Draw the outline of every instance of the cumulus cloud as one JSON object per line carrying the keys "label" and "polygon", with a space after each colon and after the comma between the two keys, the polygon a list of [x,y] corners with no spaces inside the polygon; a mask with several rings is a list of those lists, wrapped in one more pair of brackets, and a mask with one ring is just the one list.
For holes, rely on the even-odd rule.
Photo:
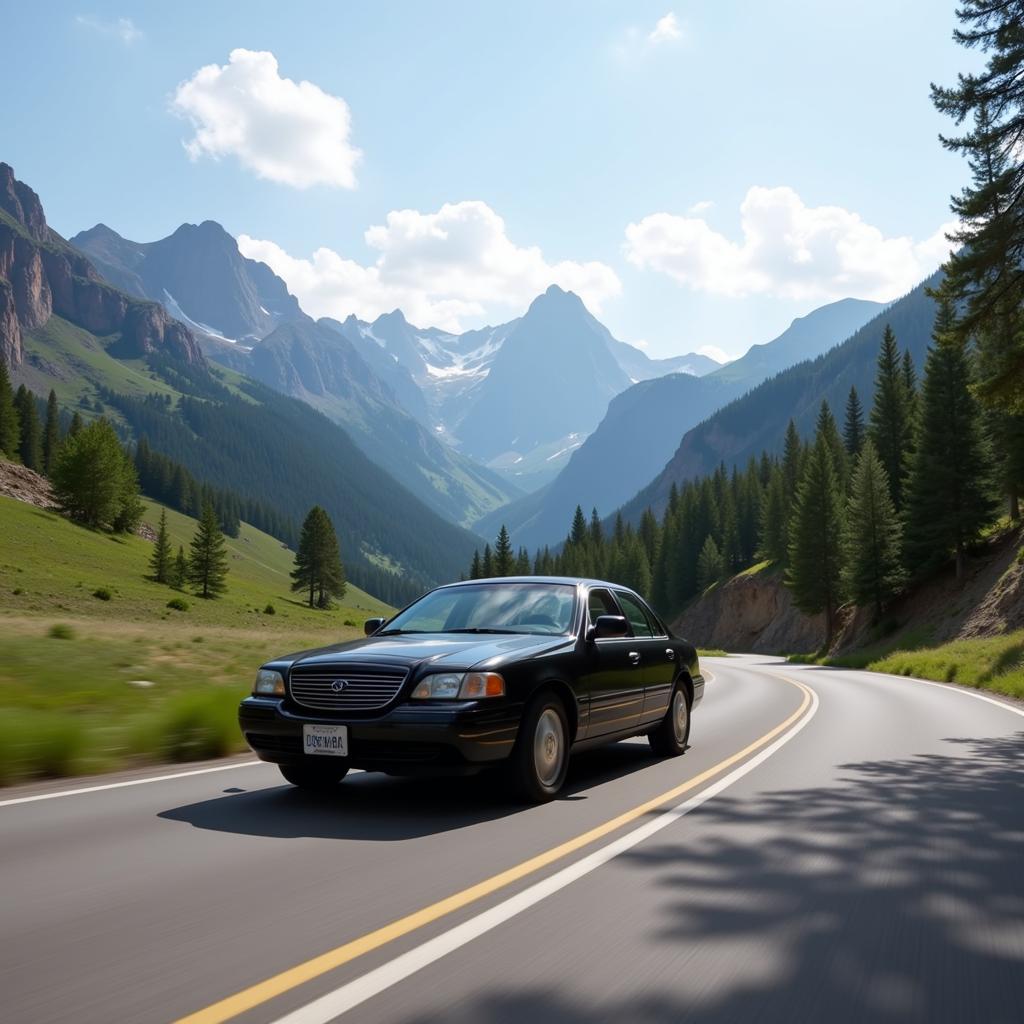
{"label": "cumulus cloud", "polygon": [[904,236],[887,237],[880,229],[867,223],[856,213],[837,206],[808,207],[791,187],[751,187],[740,207],[742,240],[734,241],[713,229],[704,218],[658,212],[626,227],[625,257],[637,267],[661,272],[697,290],[733,296],[764,294],[795,300],[829,300],[848,296],[885,301],[899,297],[930,273],[947,257],[951,247],[944,235],[954,226],[946,223],[931,236],[920,241]]}
{"label": "cumulus cloud", "polygon": [[184,144],[190,158],[235,156],[242,165],[262,178],[299,188],[321,185],[349,189],[356,188],[355,169],[362,155],[350,142],[351,116],[348,103],[308,81],[295,81],[280,75],[277,60],[271,52],[233,49],[226,65],[209,64],[178,86],[172,101],[172,110],[192,122],[195,135]]}
{"label": "cumulus cloud", "polygon": [[508,237],[503,219],[481,200],[445,204],[434,214],[404,209],[388,213],[385,224],[370,227],[365,233],[366,244],[380,254],[368,266],[328,248],[319,248],[308,258],[292,256],[274,242],[243,235],[237,240],[243,255],[267,263],[286,283],[310,315],[343,318],[352,312],[366,320],[400,307],[412,323],[457,331],[486,320],[518,315],[533,298],[553,283],[577,293],[592,310],[599,313],[603,302],[622,291],[620,281],[611,267],[599,262],[548,262],[538,247],[519,247]]}
{"label": "cumulus cloud", "polygon": [[655,45],[676,41],[682,37],[682,30],[674,12],[670,11],[657,21],[655,28],[648,34],[648,40]]}
{"label": "cumulus cloud", "polygon": [[115,37],[126,45],[130,45],[143,37],[143,32],[136,27],[132,19],[123,17],[109,20],[105,20],[92,15],[78,15],[75,20],[80,25],[102,35]]}
{"label": "cumulus cloud", "polygon": [[729,362],[735,357],[730,355],[720,347],[709,344],[698,346],[695,353],[704,355],[712,359],[721,364]]}

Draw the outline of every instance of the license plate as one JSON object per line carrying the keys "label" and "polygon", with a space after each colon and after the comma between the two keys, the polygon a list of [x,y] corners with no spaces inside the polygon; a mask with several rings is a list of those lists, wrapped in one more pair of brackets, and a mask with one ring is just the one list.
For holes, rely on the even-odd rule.
{"label": "license plate", "polygon": [[303,724],[303,749],[305,754],[344,757],[348,755],[348,726],[342,725]]}

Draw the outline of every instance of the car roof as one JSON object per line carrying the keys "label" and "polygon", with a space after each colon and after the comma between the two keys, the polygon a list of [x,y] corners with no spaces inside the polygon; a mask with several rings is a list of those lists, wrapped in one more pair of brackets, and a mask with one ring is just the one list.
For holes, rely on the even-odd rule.
{"label": "car roof", "polygon": [[494,577],[472,580],[464,580],[442,585],[446,587],[455,587],[475,584],[514,583],[531,583],[554,584],[593,587],[604,587],[618,589],[633,593],[633,589],[621,584],[598,579],[577,577],[551,576],[540,576],[530,575],[522,576]]}

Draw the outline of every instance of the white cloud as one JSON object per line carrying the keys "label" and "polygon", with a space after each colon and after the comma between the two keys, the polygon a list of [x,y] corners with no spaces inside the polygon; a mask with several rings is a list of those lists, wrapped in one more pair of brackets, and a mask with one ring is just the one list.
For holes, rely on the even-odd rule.
{"label": "white cloud", "polygon": [[75,21],[80,25],[103,35],[116,37],[126,45],[130,45],[142,38],[144,33],[136,27],[132,19],[123,17],[109,20],[105,20],[92,15],[77,15]]}
{"label": "white cloud", "polygon": [[670,11],[657,21],[655,28],[648,34],[648,40],[655,45],[676,41],[682,38],[682,30],[674,12]]}
{"label": "white cloud", "polygon": [[593,312],[599,312],[603,302],[621,292],[621,283],[612,268],[600,262],[547,261],[538,247],[520,247],[509,239],[503,219],[481,200],[446,204],[433,214],[405,209],[388,213],[385,224],[372,226],[365,233],[365,242],[380,255],[367,266],[322,246],[307,259],[293,256],[273,242],[241,235],[237,241],[244,256],[266,262],[285,282],[307,312],[316,317],[328,315],[341,319],[352,313],[365,320],[400,307],[412,323],[458,331],[472,325],[520,314],[529,302],[552,283],[577,293]]}
{"label": "white cloud", "polygon": [[705,219],[657,212],[627,226],[625,252],[627,259],[639,268],[657,270],[694,289],[732,296],[763,294],[795,300],[829,300],[850,296],[887,302],[900,296],[937,268],[951,250],[944,236],[953,226],[947,223],[931,236],[919,242],[905,236],[888,237],[855,213],[838,206],[808,207],[792,188],[751,187],[740,207],[742,241],[736,242],[711,228]]}
{"label": "white cloud", "polygon": [[688,210],[688,213],[693,214],[698,214],[710,211],[715,205],[714,201],[710,200],[703,200],[693,204]]}
{"label": "white cloud", "polygon": [[355,169],[362,153],[350,144],[351,116],[347,103],[310,82],[280,77],[277,60],[271,52],[233,49],[226,65],[208,64],[178,86],[171,104],[173,111],[191,120],[196,133],[184,146],[193,162],[205,155],[218,159],[231,154],[261,178],[299,188],[321,185],[351,189],[356,187]]}

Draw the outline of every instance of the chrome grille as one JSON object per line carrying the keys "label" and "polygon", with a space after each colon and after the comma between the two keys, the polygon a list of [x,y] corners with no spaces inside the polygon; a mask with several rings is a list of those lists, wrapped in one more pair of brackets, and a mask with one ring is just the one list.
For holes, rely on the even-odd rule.
{"label": "chrome grille", "polygon": [[289,685],[292,698],[296,703],[309,708],[332,711],[369,711],[385,707],[396,698],[408,674],[406,668],[360,664],[314,664],[304,665],[300,663],[290,670]]}

